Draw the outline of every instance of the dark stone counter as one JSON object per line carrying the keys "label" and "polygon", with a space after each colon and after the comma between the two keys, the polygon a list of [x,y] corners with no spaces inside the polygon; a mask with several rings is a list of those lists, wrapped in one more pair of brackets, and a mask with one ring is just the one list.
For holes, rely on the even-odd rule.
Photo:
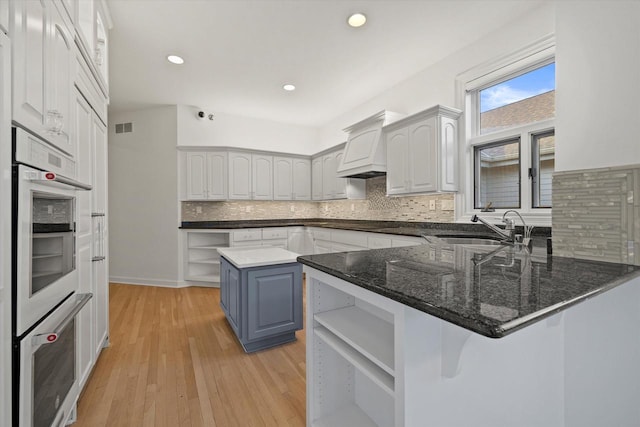
{"label": "dark stone counter", "polygon": [[439,318],[488,337],[499,338],[639,276],[640,267],[629,265],[547,256],[544,248],[535,245],[532,253],[523,248],[510,246],[454,245],[425,244],[409,247],[301,256],[298,261],[311,267]]}

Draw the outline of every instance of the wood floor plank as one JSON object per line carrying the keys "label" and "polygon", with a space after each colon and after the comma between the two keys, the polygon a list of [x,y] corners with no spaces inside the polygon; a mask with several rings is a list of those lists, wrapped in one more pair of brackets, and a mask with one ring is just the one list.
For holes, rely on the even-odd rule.
{"label": "wood floor plank", "polygon": [[263,427],[280,426],[301,427],[305,425],[305,331],[296,332],[298,341],[252,354],[244,353],[219,306],[219,290],[212,288],[188,288],[176,289],[116,284],[110,284],[110,347],[103,351],[79,400],[77,427],[145,426],[156,427]]}

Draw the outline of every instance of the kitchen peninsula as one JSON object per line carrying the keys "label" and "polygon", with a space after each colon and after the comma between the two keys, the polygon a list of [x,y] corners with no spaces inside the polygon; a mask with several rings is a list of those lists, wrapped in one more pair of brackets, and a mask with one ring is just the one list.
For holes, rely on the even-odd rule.
{"label": "kitchen peninsula", "polygon": [[640,423],[636,402],[637,384],[628,373],[636,370],[634,361],[640,353],[637,330],[640,325],[640,267],[634,266],[528,254],[527,250],[512,246],[427,244],[410,247],[304,256],[297,259],[305,265],[307,289],[307,426],[490,426],[579,426],[597,404],[603,425],[631,426]]}

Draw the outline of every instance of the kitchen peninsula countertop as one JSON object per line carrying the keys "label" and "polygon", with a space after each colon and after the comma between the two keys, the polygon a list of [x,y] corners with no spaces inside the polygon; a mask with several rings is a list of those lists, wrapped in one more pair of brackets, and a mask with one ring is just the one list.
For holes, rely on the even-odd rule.
{"label": "kitchen peninsula countertop", "polygon": [[640,267],[636,266],[549,256],[532,255],[525,249],[512,246],[424,244],[417,246],[301,256],[299,262],[336,277],[487,337],[501,338],[515,331],[628,281],[640,275]]}
{"label": "kitchen peninsula countertop", "polygon": [[[429,235],[436,236],[445,234],[449,235],[473,233],[475,235],[483,235],[487,237],[495,237],[495,235],[482,224],[462,223],[444,223],[396,221],[348,220],[340,219],[278,219],[274,220],[248,220],[226,221],[186,221],[181,223],[181,229],[232,229],[301,226],[340,229],[358,231],[411,236],[419,236]],[[533,236],[546,237],[551,235],[551,227],[534,227]],[[522,234],[522,227],[516,226],[517,232]]]}

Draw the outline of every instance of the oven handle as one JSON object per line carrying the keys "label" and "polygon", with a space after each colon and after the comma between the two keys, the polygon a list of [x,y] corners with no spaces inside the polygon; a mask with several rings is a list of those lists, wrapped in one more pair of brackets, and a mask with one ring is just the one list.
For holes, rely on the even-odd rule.
{"label": "oven handle", "polygon": [[41,334],[34,335],[32,338],[32,346],[37,347],[43,344],[50,344],[56,342],[59,336],[66,327],[93,296],[92,293],[76,294],[76,303],[74,307],[53,331]]}
{"label": "oven handle", "polygon": [[54,172],[49,171],[43,172],[25,171],[25,176],[27,180],[33,181],[56,182],[74,187],[78,189],[85,190],[91,190],[92,186],[80,182],[66,177],[60,176]]}

